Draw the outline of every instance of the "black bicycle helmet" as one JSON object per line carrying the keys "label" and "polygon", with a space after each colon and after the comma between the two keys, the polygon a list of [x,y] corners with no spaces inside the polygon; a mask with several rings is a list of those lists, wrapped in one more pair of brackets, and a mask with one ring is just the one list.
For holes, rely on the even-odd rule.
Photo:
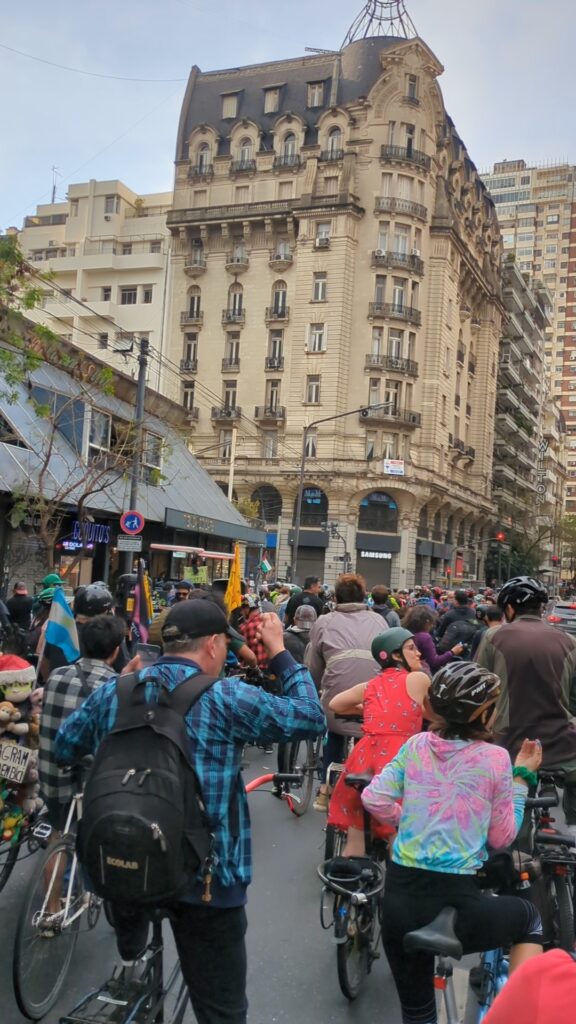
{"label": "black bicycle helmet", "polygon": [[517,576],[505,582],[500,591],[497,598],[498,605],[502,610],[508,604],[515,608],[521,608],[528,603],[540,605],[547,603],[550,598],[547,589],[540,581],[528,576]]}
{"label": "black bicycle helmet", "polygon": [[496,701],[501,685],[499,677],[474,663],[466,662],[452,662],[439,670],[433,677],[428,696],[432,709],[448,722],[463,724],[470,722],[477,718],[485,708]]}
{"label": "black bicycle helmet", "polygon": [[107,587],[103,582],[94,582],[84,587],[80,587],[76,593],[74,601],[74,614],[91,618],[99,614],[104,614],[112,611],[114,604],[113,596]]}

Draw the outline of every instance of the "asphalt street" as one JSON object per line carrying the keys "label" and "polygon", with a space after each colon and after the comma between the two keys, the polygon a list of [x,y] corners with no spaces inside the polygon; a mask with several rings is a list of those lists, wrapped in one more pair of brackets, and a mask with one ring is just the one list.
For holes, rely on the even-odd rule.
{"label": "asphalt street", "polygon": [[[254,845],[254,882],[250,888],[248,910],[249,926],[248,937],[250,1024],[372,1024],[377,1021],[400,1024],[400,1012],[391,976],[384,955],[375,965],[362,993],[352,1005],[339,992],[336,970],[336,954],[330,931],[322,931],[319,916],[320,883],[315,870],[322,857],[324,816],[310,809],[301,820],[290,814],[287,807],[266,792],[257,791],[250,795]],[[94,932],[82,930],[65,990],[57,1006],[44,1018],[48,1024],[57,1024],[62,1013],[71,1009],[84,993],[110,976],[115,960],[114,934],[102,915]],[[24,1020],[14,1001],[11,976],[12,946],[18,912],[38,861],[36,856],[19,862],[0,898],[2,933],[0,964],[0,990],[2,994],[1,1024],[23,1024]],[[274,770],[275,756],[249,750],[246,779],[262,773],[268,767]],[[466,970],[458,970],[457,989],[466,996]],[[167,928],[168,962],[175,953]],[[195,1018],[191,1011],[186,1024],[193,1024]]]}

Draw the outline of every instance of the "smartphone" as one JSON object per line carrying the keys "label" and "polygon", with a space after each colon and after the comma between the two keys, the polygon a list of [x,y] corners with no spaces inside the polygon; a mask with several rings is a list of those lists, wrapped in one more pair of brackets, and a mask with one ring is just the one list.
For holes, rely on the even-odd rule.
{"label": "smartphone", "polygon": [[144,643],[138,643],[135,650],[135,654],[140,656],[143,663],[150,664],[156,661],[161,656],[162,652],[161,647],[157,645]]}

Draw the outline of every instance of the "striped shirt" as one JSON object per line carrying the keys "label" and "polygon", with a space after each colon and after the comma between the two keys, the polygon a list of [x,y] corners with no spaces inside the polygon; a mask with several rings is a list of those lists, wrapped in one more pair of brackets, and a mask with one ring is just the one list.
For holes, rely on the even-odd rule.
{"label": "striped shirt", "polygon": [[68,803],[74,794],[75,788],[68,773],[63,773],[54,761],[54,744],[57,732],[65,719],[76,710],[91,691],[110,679],[114,674],[114,669],[103,661],[84,657],[73,664],[54,669],[51,673],[44,687],[39,743],[39,775],[42,794],[45,799],[52,799],[64,804]]}
{"label": "striped shirt", "polygon": [[[252,870],[250,823],[247,799],[240,771],[243,745],[248,742],[269,743],[316,736],[324,732],[325,720],[313,682],[307,670],[298,664],[284,651],[271,660],[270,667],[282,686],[282,696],[277,697],[235,678],[221,678],[186,713],[186,726],[190,740],[191,762],[201,785],[202,795],[215,837],[216,863],[213,890],[245,888],[251,880]],[[115,678],[93,693],[78,710],[67,719],[56,737],[55,754],[59,764],[71,764],[88,754],[93,754],[114,725],[117,713],[116,682]],[[200,670],[192,660],[170,656],[165,656],[139,674],[147,683],[144,699],[149,703],[157,703],[160,684],[170,691]],[[239,814],[231,814],[231,808],[236,806]]]}

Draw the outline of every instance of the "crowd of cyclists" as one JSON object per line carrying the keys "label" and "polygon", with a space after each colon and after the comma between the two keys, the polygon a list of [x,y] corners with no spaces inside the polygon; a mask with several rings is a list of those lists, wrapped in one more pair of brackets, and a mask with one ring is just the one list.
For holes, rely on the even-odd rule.
{"label": "crowd of cyclists", "polygon": [[[549,592],[539,581],[526,576],[509,579],[498,591],[417,587],[409,591],[376,586],[368,593],[362,576],[346,572],[331,591],[313,576],[301,588],[273,582],[246,593],[231,614],[218,590],[181,581],[161,587],[158,611],[146,638],[161,649],[153,662],[131,649],[131,631],[117,599],[102,582],[79,588],[73,600],[81,658],[68,664],[61,648],[49,649],[42,640],[55,590],[65,582],[53,573],[33,600],[20,582],[2,610],[2,653],[35,663],[43,697],[38,760],[43,811],[56,835],[61,832],[72,792],[65,766],[97,753],[115,732],[126,679],[143,685],[137,701],[148,708],[148,725],[154,718],[153,705],[175,704],[178,689],[198,676],[204,686],[182,712],[190,764],[198,780],[214,841],[209,860],[166,907],[198,1024],[246,1024],[246,891],[251,879],[250,826],[241,769],[244,744],[270,745],[324,734],[322,768],[314,809],[347,835],[344,856],[364,855],[363,808],[369,810],[376,834],[389,840],[390,854],[381,911],[384,947],[400,1000],[403,1024],[436,1024],[433,956],[404,951],[403,935],[430,922],[445,905],[458,910],[456,932],[466,953],[509,947],[511,980],[486,1019],[501,1021],[500,1001],[516,999],[516,973],[525,987],[544,985],[550,997],[523,1007],[521,1020],[561,1024],[566,990],[576,1000],[576,966],[568,955],[541,954],[546,941],[537,904],[519,895],[494,897],[480,890],[475,879],[491,851],[509,846],[526,825],[525,804],[541,769],[562,773],[565,825],[576,841],[576,639],[544,621]],[[146,906],[115,901],[110,909],[123,967],[136,970],[145,955],[150,920]],[[362,793],[345,785],[347,773],[374,777]],[[335,762],[345,763],[334,790],[328,768]],[[58,900],[44,938],[57,934]],[[548,987],[547,962],[557,983]]]}

